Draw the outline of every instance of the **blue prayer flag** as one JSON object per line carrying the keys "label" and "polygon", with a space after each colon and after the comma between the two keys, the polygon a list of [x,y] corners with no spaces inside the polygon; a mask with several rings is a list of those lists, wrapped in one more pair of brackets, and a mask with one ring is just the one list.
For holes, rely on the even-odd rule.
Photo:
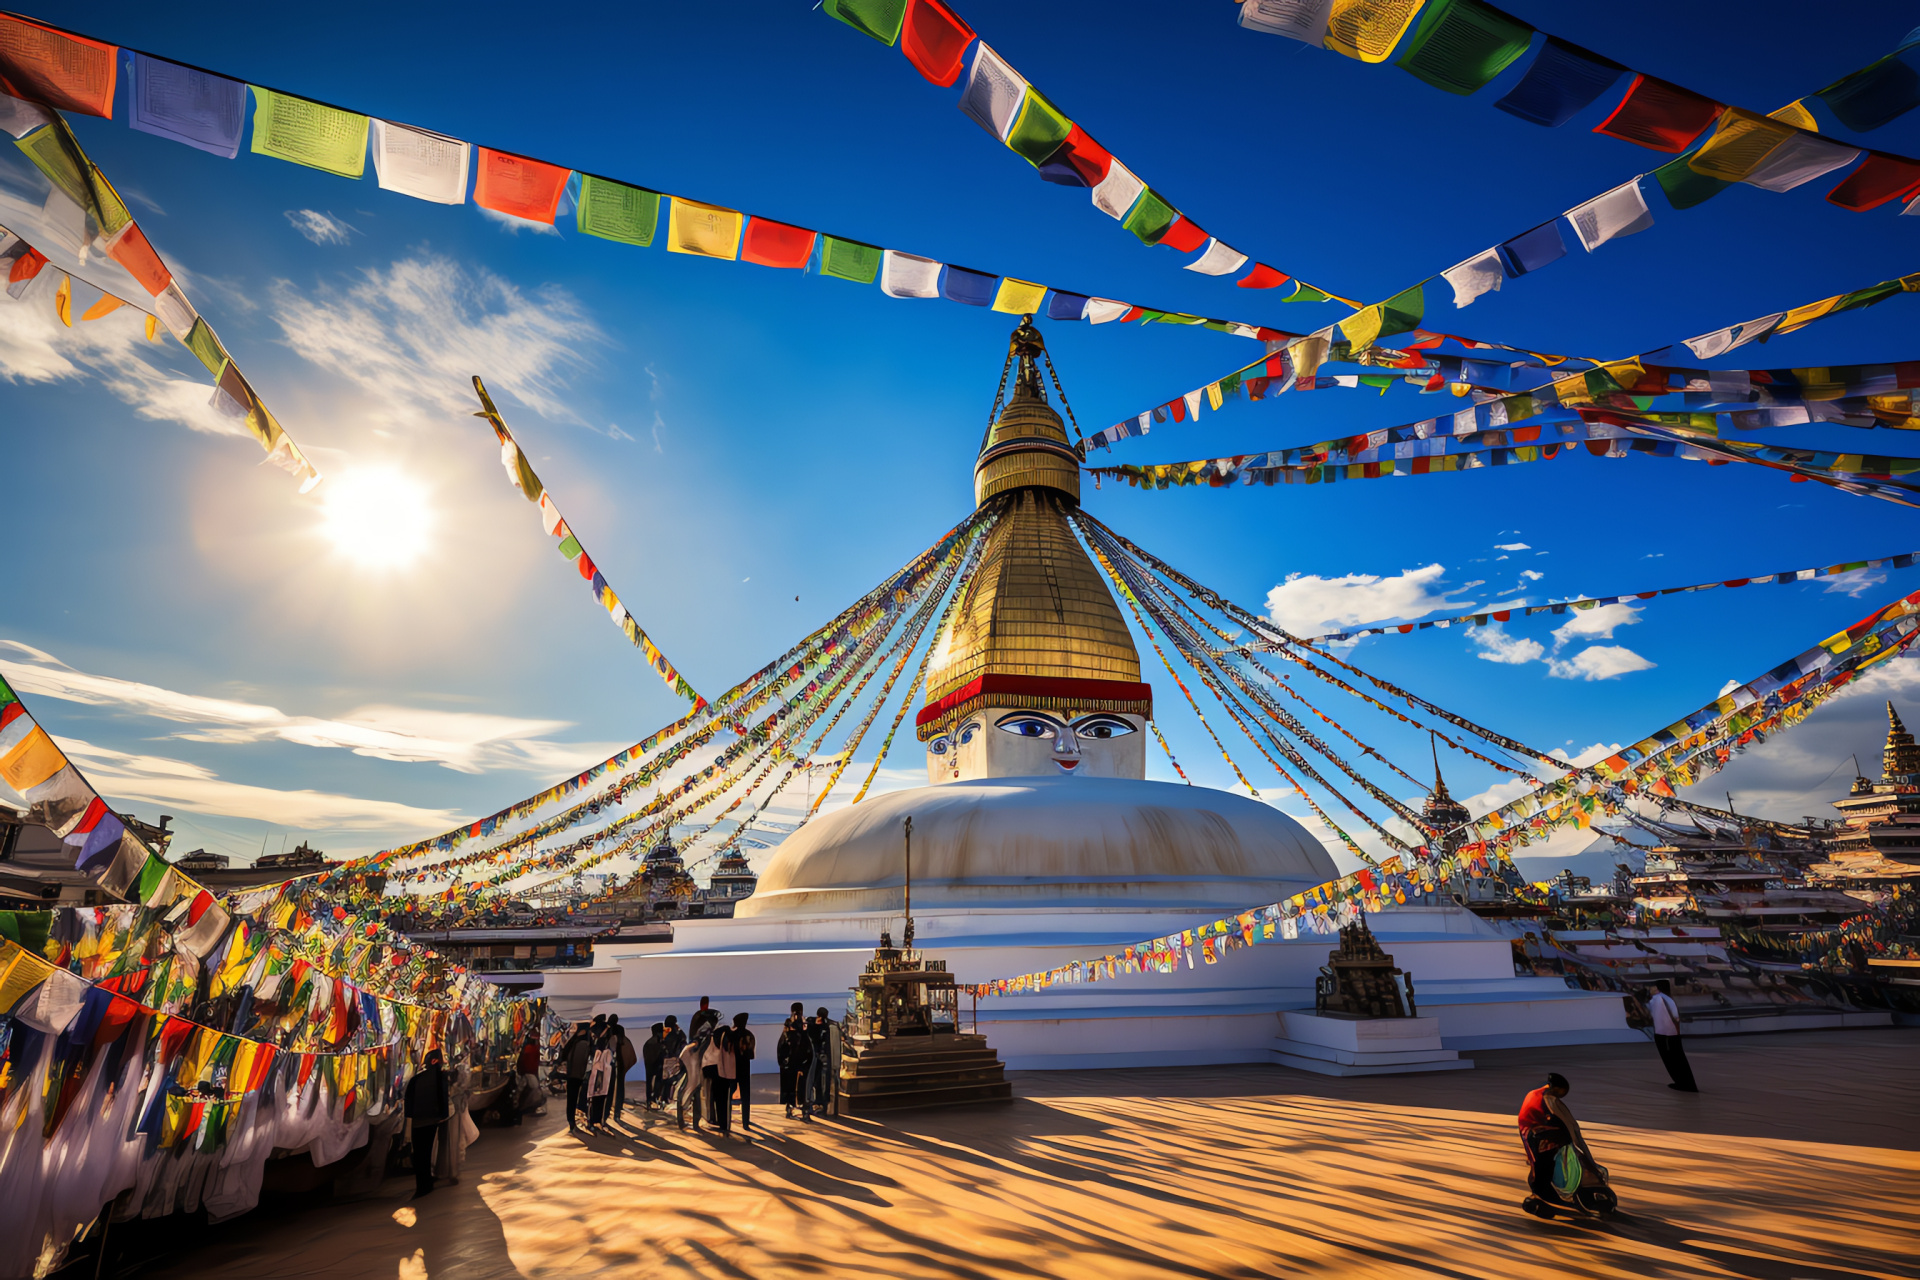
{"label": "blue prayer flag", "polygon": [[1058,320],[1080,320],[1084,318],[1086,306],[1089,300],[1086,296],[1054,290],[1048,293],[1046,314],[1049,319]]}
{"label": "blue prayer flag", "polygon": [[942,296],[950,300],[974,306],[990,307],[995,299],[999,278],[995,275],[949,265],[941,267],[940,288]]}
{"label": "blue prayer flag", "polygon": [[1625,68],[1620,64],[1550,35],[1522,79],[1510,92],[1494,104],[1499,109],[1542,126],[1557,127],[1588,106],[1615,83]]}
{"label": "blue prayer flag", "polygon": [[134,52],[128,62],[129,107],[128,120],[130,128],[170,139],[230,160],[238,154],[245,117],[246,86],[241,82]]}
{"label": "blue prayer flag", "polygon": [[1521,276],[1544,267],[1564,256],[1567,251],[1557,217],[1499,246],[1498,252],[1507,275],[1511,278]]}
{"label": "blue prayer flag", "polygon": [[1845,127],[1856,132],[1867,132],[1880,128],[1920,104],[1920,75],[1909,62],[1906,51],[1914,39],[1910,35],[1908,42],[1893,54],[1822,89],[1816,95]]}

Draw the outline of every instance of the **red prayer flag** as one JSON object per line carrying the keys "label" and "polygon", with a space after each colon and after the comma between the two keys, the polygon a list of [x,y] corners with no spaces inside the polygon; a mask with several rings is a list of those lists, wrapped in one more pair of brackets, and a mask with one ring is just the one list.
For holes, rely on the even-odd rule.
{"label": "red prayer flag", "polygon": [[1058,149],[1046,161],[1042,169],[1053,171],[1063,167],[1073,170],[1085,187],[1096,187],[1107,178],[1113,161],[1111,153],[1093,139],[1078,125],[1074,124]]}
{"label": "red prayer flag", "polygon": [[110,251],[110,256],[151,294],[158,297],[173,280],[170,273],[136,223],[126,228]]}
{"label": "red prayer flag", "polygon": [[1137,306],[1133,306],[1120,318],[1120,322],[1127,323],[1134,321],[1144,315],[1144,308]]}
{"label": "red prayer flag", "polygon": [[479,161],[474,196],[475,203],[484,208],[532,221],[553,225],[561,197],[571,173],[570,169],[482,147],[478,151]]}
{"label": "red prayer flag", "polygon": [[945,87],[954,86],[963,67],[964,53],[975,37],[973,29],[940,0],[909,0],[900,34],[900,48],[909,61],[930,82]]}
{"label": "red prayer flag", "polygon": [[756,216],[749,219],[740,248],[740,260],[774,268],[800,269],[805,267],[812,253],[816,237],[814,231],[770,221]]}
{"label": "red prayer flag", "polygon": [[1866,160],[1833,189],[1826,197],[1829,202],[1853,211],[1866,211],[1912,193],[1920,184],[1920,164],[1907,158],[1871,152]]}
{"label": "red prayer flag", "polygon": [[35,278],[47,264],[47,258],[36,249],[29,247],[26,251],[14,261],[9,273],[9,284],[15,284]]}
{"label": "red prayer flag", "polygon": [[67,34],[23,18],[4,16],[0,18],[0,87],[10,94],[64,110],[111,119],[118,47]]}
{"label": "red prayer flag", "polygon": [[1186,253],[1203,247],[1209,237],[1205,231],[1192,222],[1183,214],[1178,214],[1157,243]]}
{"label": "red prayer flag", "polygon": [[1263,289],[1276,287],[1292,279],[1289,275],[1257,261],[1252,271],[1236,283],[1237,287]]}
{"label": "red prayer flag", "polygon": [[1663,152],[1680,153],[1726,109],[1723,105],[1663,80],[1637,73],[1626,94],[1612,114],[1592,131]]}
{"label": "red prayer flag", "polygon": [[1175,422],[1185,421],[1186,413],[1186,406],[1184,398],[1178,398],[1170,403],[1165,407],[1170,411]]}

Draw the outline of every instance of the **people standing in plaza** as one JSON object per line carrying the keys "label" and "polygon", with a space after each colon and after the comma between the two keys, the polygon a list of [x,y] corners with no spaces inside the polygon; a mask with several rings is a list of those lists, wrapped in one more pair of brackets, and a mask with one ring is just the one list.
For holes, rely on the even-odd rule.
{"label": "people standing in plaza", "polygon": [[712,1119],[722,1134],[730,1134],[734,1090],[737,1083],[737,1034],[731,1026],[722,1026],[715,1029],[714,1041],[718,1048],[713,1096],[714,1108]]}
{"label": "people standing in plaza", "polygon": [[538,1034],[528,1033],[517,1060],[516,1101],[514,1124],[519,1125],[522,1112],[540,1110],[540,1091],[538,1074],[540,1063]]}
{"label": "people standing in plaza", "polygon": [[665,1018],[662,1045],[662,1071],[660,1104],[663,1110],[671,1102],[677,1100],[681,1087],[684,1083],[684,1064],[682,1056],[687,1046],[687,1036],[678,1026],[677,1015],[669,1015]]}
{"label": "people standing in plaza", "polygon": [[716,1026],[719,1021],[719,1014],[711,1009],[709,996],[701,996],[699,1008],[691,1018],[688,1028],[689,1036],[697,1038],[704,1032]]}
{"label": "people standing in plaza", "polygon": [[692,1110],[695,1131],[699,1132],[702,1127],[706,1104],[707,1080],[703,1066],[703,1061],[709,1046],[709,1036],[700,1036],[687,1041],[679,1056],[681,1082],[676,1097],[676,1117],[680,1128],[685,1129],[688,1109]]}
{"label": "people standing in plaza", "polygon": [[794,1107],[800,1105],[803,1121],[811,1121],[811,1096],[808,1083],[813,1051],[802,1004],[796,1001],[791,1007],[791,1013],[783,1026],[776,1053],[780,1074],[780,1096],[788,1118],[792,1118]]}
{"label": "people standing in plaza", "polygon": [[650,1028],[650,1035],[640,1048],[640,1057],[645,1077],[644,1105],[646,1110],[652,1111],[661,1098],[660,1088],[665,1059],[663,1023],[654,1023]]}
{"label": "people standing in plaza", "polygon": [[1679,1009],[1671,994],[1671,982],[1661,978],[1655,984],[1656,990],[1646,1003],[1653,1022],[1653,1035],[1657,1051],[1671,1078],[1670,1089],[1687,1092],[1699,1092],[1681,1038]]}
{"label": "people standing in plaza", "polygon": [[742,1130],[751,1129],[751,1108],[752,1064],[755,1056],[756,1040],[748,1025],[750,1015],[744,1012],[736,1015],[733,1021],[733,1048],[736,1088],[739,1101]]}
{"label": "people standing in plaza", "polygon": [[567,1119],[570,1132],[577,1132],[577,1115],[586,1100],[586,1090],[593,1049],[593,1039],[586,1025],[582,1023],[563,1051],[567,1085]]}
{"label": "people standing in plaza", "polygon": [[608,1024],[615,1035],[613,1093],[611,1113],[615,1121],[622,1119],[625,1097],[625,1087],[627,1075],[638,1060],[638,1054],[624,1028],[620,1025],[618,1015],[612,1015]]}
{"label": "people standing in plaza", "polygon": [[837,1030],[826,1007],[819,1007],[808,1028],[813,1054],[809,1070],[808,1087],[813,1109],[823,1115],[828,1113],[831,1101],[832,1079],[833,1039]]}
{"label": "people standing in plaza", "polygon": [[589,1106],[589,1131],[601,1129],[606,1122],[612,1094],[612,1080],[616,1038],[612,1030],[604,1026],[595,1041],[590,1060],[588,1088]]}
{"label": "people standing in plaza", "polygon": [[404,1101],[405,1117],[412,1125],[412,1162],[416,1180],[416,1198],[429,1194],[434,1188],[433,1148],[450,1111],[448,1088],[441,1051],[435,1049],[428,1052],[422,1066],[407,1083]]}

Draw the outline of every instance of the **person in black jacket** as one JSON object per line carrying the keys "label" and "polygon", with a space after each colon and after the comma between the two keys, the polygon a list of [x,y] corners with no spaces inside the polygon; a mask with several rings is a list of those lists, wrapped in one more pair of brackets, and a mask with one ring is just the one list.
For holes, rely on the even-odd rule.
{"label": "person in black jacket", "polygon": [[665,1054],[664,1027],[660,1022],[651,1025],[649,1038],[640,1047],[640,1056],[645,1076],[644,1106],[648,1110],[653,1110],[660,1096],[660,1078],[663,1070]]}
{"label": "person in black jacket", "polygon": [[450,1113],[448,1085],[440,1050],[432,1050],[427,1055],[423,1065],[407,1083],[404,1104],[405,1116],[412,1124],[412,1162],[416,1178],[416,1198],[429,1194],[434,1189],[433,1156],[435,1140]]}
{"label": "person in black jacket", "polygon": [[801,1107],[803,1120],[811,1122],[810,1096],[806,1084],[812,1059],[812,1042],[807,1030],[802,1004],[794,1002],[790,1016],[785,1023],[775,1051],[780,1072],[780,1091],[787,1118],[792,1118],[795,1104]]}
{"label": "person in black jacket", "polygon": [[562,1059],[567,1081],[567,1118],[570,1131],[577,1131],[577,1114],[586,1104],[586,1089],[595,1037],[586,1024],[581,1024],[562,1052]]}
{"label": "person in black jacket", "polygon": [[751,1129],[751,1094],[752,1064],[756,1049],[756,1040],[748,1025],[750,1014],[743,1012],[736,1015],[733,1021],[733,1052],[735,1063],[735,1078],[743,1129]]}

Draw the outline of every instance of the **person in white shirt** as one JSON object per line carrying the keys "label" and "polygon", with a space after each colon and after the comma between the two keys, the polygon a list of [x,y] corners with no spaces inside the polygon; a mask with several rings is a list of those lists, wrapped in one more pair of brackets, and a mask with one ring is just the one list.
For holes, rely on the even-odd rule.
{"label": "person in white shirt", "polygon": [[1653,1035],[1657,1050],[1671,1077],[1669,1087],[1677,1091],[1699,1092],[1681,1040],[1679,1009],[1671,994],[1671,984],[1667,979],[1657,980],[1655,993],[1646,1002],[1653,1021]]}

